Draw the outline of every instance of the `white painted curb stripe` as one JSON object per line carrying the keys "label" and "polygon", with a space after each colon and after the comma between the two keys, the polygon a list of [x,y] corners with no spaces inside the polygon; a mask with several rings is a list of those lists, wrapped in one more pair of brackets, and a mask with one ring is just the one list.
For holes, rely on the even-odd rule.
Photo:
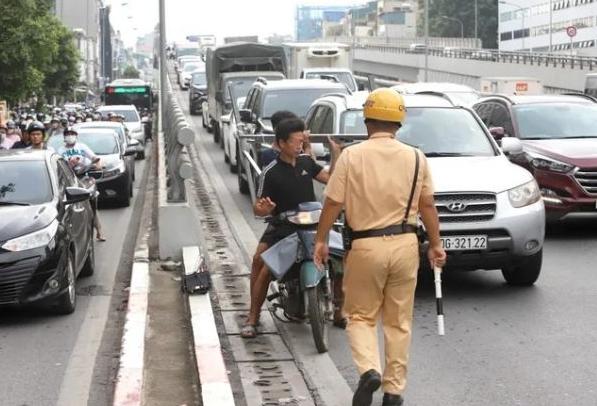
{"label": "white painted curb stripe", "polygon": [[[219,338],[216,326],[209,294],[188,296],[191,318],[191,325],[193,334],[195,355],[201,387],[203,406],[234,406],[234,399],[223,357]],[[185,273],[189,270],[194,270],[199,263],[200,252],[198,247],[183,247],[183,261],[185,269]]]}
{"label": "white painted curb stripe", "polygon": [[149,264],[136,262],[133,264],[126,319],[124,327],[119,368],[113,403],[114,406],[126,406],[141,405],[142,401],[144,354],[145,334],[147,318],[149,281]]}

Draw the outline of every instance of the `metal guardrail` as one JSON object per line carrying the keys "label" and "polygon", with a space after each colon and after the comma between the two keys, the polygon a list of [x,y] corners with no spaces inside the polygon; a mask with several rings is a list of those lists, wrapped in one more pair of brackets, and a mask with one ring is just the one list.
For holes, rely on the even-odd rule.
{"label": "metal guardrail", "polygon": [[164,105],[162,117],[165,146],[165,155],[167,171],[168,202],[186,202],[185,180],[191,178],[193,174],[193,168],[185,148],[195,140],[195,133],[187,122],[182,109],[177,101],[168,76],[166,81],[162,99]]}
{"label": "metal guardrail", "polygon": [[[558,68],[587,70],[591,71],[597,69],[597,58],[593,57],[571,56],[541,53],[519,52],[503,51],[483,49],[459,49],[449,48],[451,49],[429,47],[427,55],[431,56],[503,63],[525,64],[533,66],[540,66]],[[425,55],[425,49],[419,47],[414,50],[409,47],[400,46],[388,44],[370,44],[358,42],[354,44],[355,49],[369,49],[387,53],[414,54]]]}

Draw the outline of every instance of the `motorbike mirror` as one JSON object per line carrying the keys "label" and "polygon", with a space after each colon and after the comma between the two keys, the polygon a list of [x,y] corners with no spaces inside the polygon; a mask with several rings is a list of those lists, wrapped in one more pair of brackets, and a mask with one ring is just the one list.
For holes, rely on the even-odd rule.
{"label": "motorbike mirror", "polygon": [[239,112],[241,122],[246,123],[252,123],[253,121],[252,113],[251,110],[247,109],[240,109]]}
{"label": "motorbike mirror", "polygon": [[67,187],[66,190],[65,204],[69,205],[75,203],[82,202],[91,198],[91,192],[85,188],[77,187]]}

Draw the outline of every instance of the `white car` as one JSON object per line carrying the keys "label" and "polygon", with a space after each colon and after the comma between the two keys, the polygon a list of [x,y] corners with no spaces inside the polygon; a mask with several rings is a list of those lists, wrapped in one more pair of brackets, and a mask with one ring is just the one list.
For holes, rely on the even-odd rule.
{"label": "white car", "polygon": [[305,68],[302,72],[300,78],[303,79],[326,79],[326,77],[333,77],[339,82],[343,84],[347,87],[350,92],[354,92],[358,91],[358,85],[351,70],[344,68]]}
{"label": "white car", "polygon": [[137,147],[137,158],[141,159],[145,159],[145,134],[144,127],[138,112],[134,105],[110,105],[99,107],[96,111],[100,113],[104,117],[108,115],[110,112],[124,116],[124,124],[128,130],[131,138],[136,140],[140,143]]}
{"label": "white car", "polygon": [[[522,153],[522,144],[515,138],[504,138],[500,149],[483,123],[471,109],[454,105],[447,99],[437,95],[404,95],[408,114],[397,136],[402,142],[417,147],[425,154],[430,165],[435,191],[435,199],[440,221],[440,232],[442,243],[448,254],[447,270],[501,269],[506,282],[512,285],[532,285],[540,275],[545,229],[545,210],[538,186],[530,172],[510,162],[506,155]],[[306,118],[307,128],[314,134],[326,134],[325,129],[332,129],[331,134],[366,134],[362,108],[368,93],[360,92],[354,95],[330,95],[322,97],[313,103]]]}
{"label": "white car", "polygon": [[205,72],[205,63],[193,61],[185,64],[180,73],[180,86],[181,90],[188,90],[189,88],[193,73],[196,72]]}

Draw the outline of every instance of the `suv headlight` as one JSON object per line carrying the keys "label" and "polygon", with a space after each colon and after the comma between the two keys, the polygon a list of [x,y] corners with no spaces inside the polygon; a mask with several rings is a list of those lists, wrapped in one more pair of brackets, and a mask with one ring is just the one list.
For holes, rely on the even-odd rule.
{"label": "suv headlight", "polygon": [[118,165],[107,170],[104,170],[103,175],[106,178],[116,176],[124,172],[125,170],[125,166],[124,162],[120,162]]}
{"label": "suv headlight", "polygon": [[56,234],[58,227],[58,221],[54,220],[51,224],[42,229],[26,235],[9,240],[2,245],[3,249],[14,252],[29,250],[45,246],[49,244]]}
{"label": "suv headlight", "polygon": [[533,180],[529,182],[515,188],[508,190],[508,196],[511,203],[513,207],[518,208],[524,207],[532,204],[540,200],[541,198],[540,190],[536,181]]}
{"label": "suv headlight", "polygon": [[542,155],[534,153],[528,153],[530,158],[530,162],[531,166],[537,169],[551,171],[561,173],[565,173],[569,172],[574,169],[574,166],[563,162],[558,161],[554,159],[546,157]]}

